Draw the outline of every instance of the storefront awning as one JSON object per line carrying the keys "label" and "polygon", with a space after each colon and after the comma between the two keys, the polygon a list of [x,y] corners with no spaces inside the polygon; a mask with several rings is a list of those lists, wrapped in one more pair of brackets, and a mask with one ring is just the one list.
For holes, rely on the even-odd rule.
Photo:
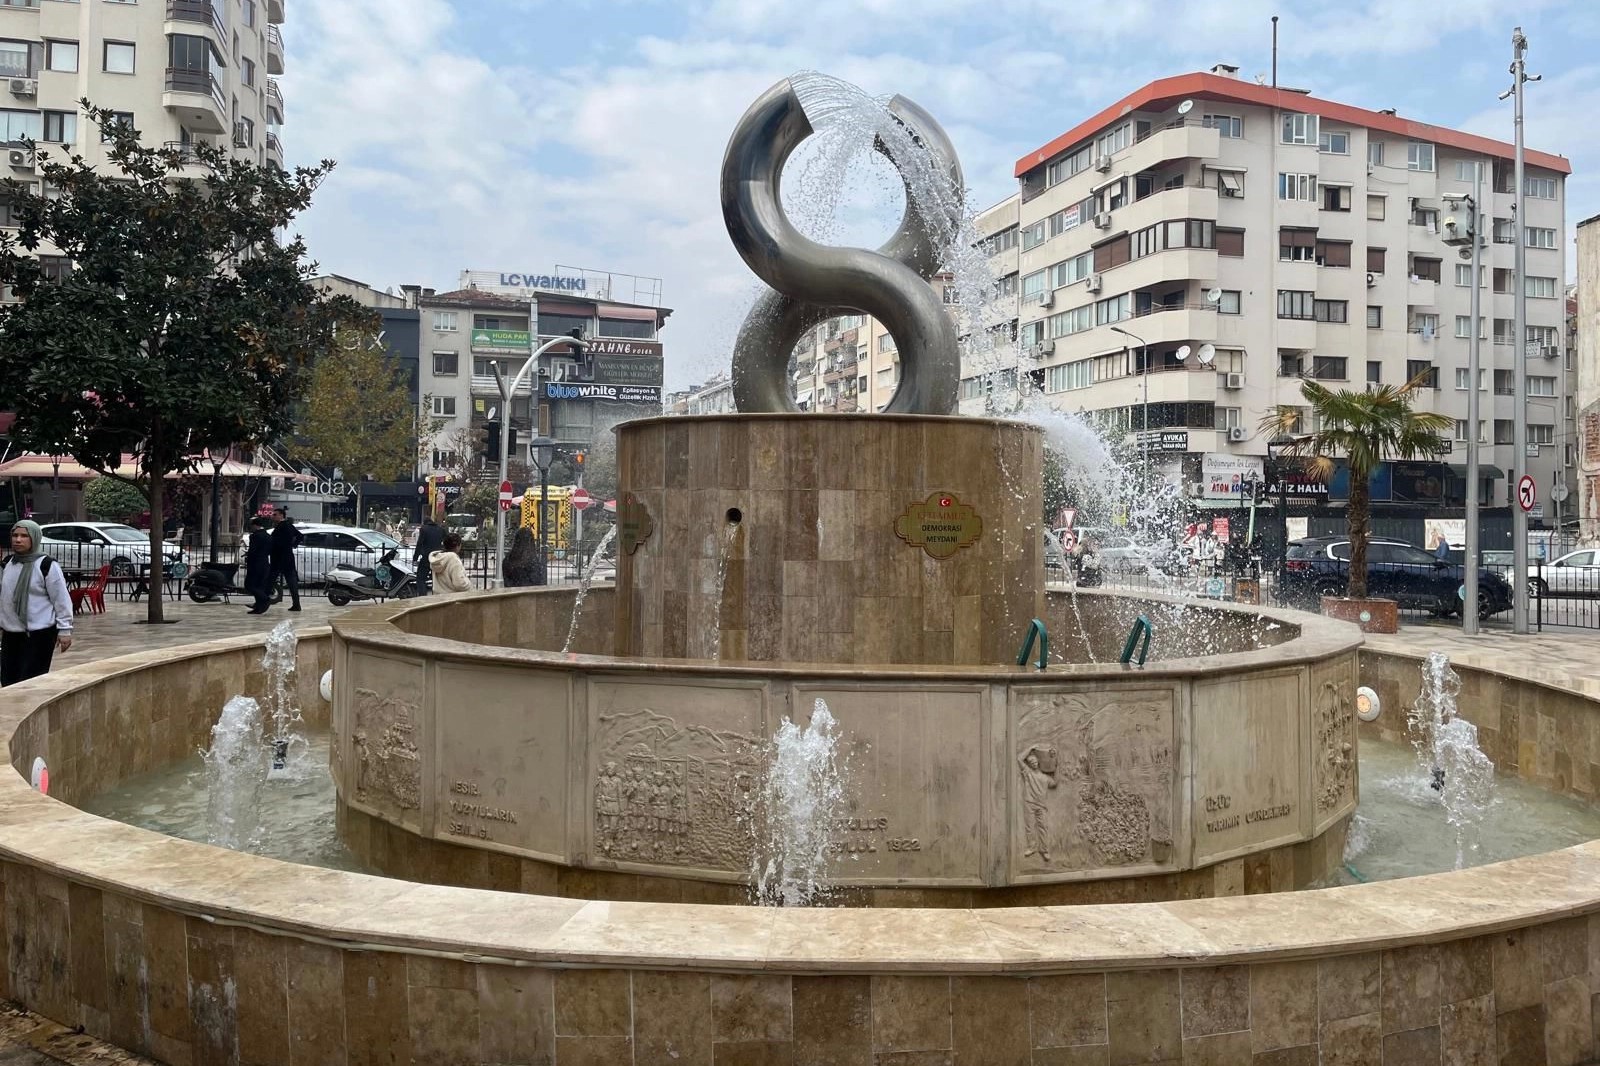
{"label": "storefront awning", "polygon": [[[55,457],[33,453],[26,453],[0,465],[0,478],[41,479],[56,478],[73,481],[87,481],[99,476],[98,472],[83,466],[68,456]],[[222,465],[220,476],[226,478],[283,478],[296,481],[315,481],[317,476],[230,459]],[[212,474],[212,465],[201,456],[190,473],[208,475]],[[120,470],[132,475],[137,469],[135,457],[124,454]],[[174,472],[169,478],[185,476]]]}
{"label": "storefront awning", "polygon": [[[1479,463],[1479,478],[1500,479],[1506,476],[1503,470],[1497,466],[1490,464]],[[1448,464],[1449,469],[1452,474],[1465,478],[1468,473],[1468,466],[1464,464]]]}

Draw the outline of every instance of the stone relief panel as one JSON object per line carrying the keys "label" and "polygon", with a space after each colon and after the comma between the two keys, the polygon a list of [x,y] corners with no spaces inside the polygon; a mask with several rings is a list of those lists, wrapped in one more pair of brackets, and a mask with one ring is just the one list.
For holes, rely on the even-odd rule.
{"label": "stone relief panel", "polygon": [[1013,692],[1012,755],[1015,779],[1011,794],[1012,868],[1019,874],[1047,874],[1174,863],[1175,768],[1174,698],[1170,689],[1091,693],[1023,691]]}
{"label": "stone relief panel", "polygon": [[570,679],[566,672],[441,662],[436,672],[438,719],[433,834],[450,842],[505,847],[559,861],[568,858],[566,835],[570,714]]}
{"label": "stone relief panel", "polygon": [[425,692],[423,664],[375,656],[353,648],[350,657],[352,700],[350,788],[352,799],[364,809],[413,830],[421,830],[423,721],[421,711]]}
{"label": "stone relief panel", "polygon": [[721,687],[650,682],[591,681],[589,693],[589,801],[592,805],[592,849],[594,859],[744,873],[748,871],[752,840],[748,815],[761,764],[764,687]]}
{"label": "stone relief panel", "polygon": [[1301,704],[1303,679],[1300,670],[1286,670],[1219,681],[1197,681],[1193,687],[1192,726],[1194,760],[1191,820],[1196,866],[1244,850],[1252,850],[1302,838],[1305,813],[1301,810],[1302,730],[1305,717]]}
{"label": "stone relief panel", "polygon": [[1311,715],[1312,797],[1316,832],[1354,807],[1357,796],[1357,746],[1355,708],[1355,691],[1357,683],[1357,661],[1352,656],[1335,662],[1318,665],[1311,674]]}
{"label": "stone relief panel", "polygon": [[831,830],[831,878],[846,885],[905,879],[979,884],[982,876],[982,765],[986,761],[982,724],[986,716],[986,690],[970,686],[907,688],[795,685],[790,704],[799,723],[809,723],[815,700],[821,697],[838,724],[839,752],[848,797]]}

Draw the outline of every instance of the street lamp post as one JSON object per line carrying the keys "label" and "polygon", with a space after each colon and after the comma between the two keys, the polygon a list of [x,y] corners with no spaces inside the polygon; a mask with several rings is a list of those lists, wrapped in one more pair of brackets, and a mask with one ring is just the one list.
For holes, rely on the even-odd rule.
{"label": "street lamp post", "polygon": [[1148,491],[1149,487],[1148,392],[1148,346],[1142,338],[1119,326],[1111,325],[1111,330],[1137,341],[1141,347],[1140,369],[1142,388],[1142,408],[1141,429],[1139,439],[1142,456],[1142,491]]}
{"label": "street lamp post", "polygon": [[205,458],[213,467],[210,503],[210,517],[208,534],[209,542],[209,562],[215,565],[218,561],[218,542],[220,534],[220,474],[228,455],[229,448],[208,447],[204,451]]}
{"label": "street lamp post", "polygon": [[1269,457],[1278,486],[1277,510],[1278,514],[1279,548],[1276,570],[1275,591],[1280,607],[1283,603],[1283,591],[1285,587],[1288,537],[1287,517],[1287,471],[1284,459],[1289,449],[1295,442],[1295,438],[1285,433],[1280,433],[1268,441],[1266,445]]}
{"label": "street lamp post", "polygon": [[548,493],[549,483],[548,472],[554,458],[555,448],[555,441],[549,437],[539,436],[532,441],[530,447],[534,461],[540,472],[540,494],[539,517],[540,554],[544,562],[544,578],[541,584],[548,584],[550,571]]}

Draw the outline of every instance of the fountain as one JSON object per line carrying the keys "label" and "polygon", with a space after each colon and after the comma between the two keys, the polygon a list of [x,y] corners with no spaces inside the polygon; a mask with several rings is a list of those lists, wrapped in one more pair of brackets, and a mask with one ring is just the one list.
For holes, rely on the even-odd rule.
{"label": "fountain", "polygon": [[229,699],[212,731],[212,744],[203,756],[207,771],[209,842],[227,848],[246,851],[256,840],[260,826],[260,803],[262,790],[267,778],[269,759],[262,743],[263,718],[258,702],[251,697],[237,696]]}

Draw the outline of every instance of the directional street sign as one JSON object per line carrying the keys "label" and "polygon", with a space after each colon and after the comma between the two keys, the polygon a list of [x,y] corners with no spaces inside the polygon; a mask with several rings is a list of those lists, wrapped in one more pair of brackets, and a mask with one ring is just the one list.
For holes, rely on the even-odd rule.
{"label": "directional street sign", "polygon": [[1529,512],[1534,508],[1536,500],[1536,493],[1535,482],[1531,475],[1525,474],[1519,478],[1517,489],[1517,495],[1520,508],[1525,512]]}

